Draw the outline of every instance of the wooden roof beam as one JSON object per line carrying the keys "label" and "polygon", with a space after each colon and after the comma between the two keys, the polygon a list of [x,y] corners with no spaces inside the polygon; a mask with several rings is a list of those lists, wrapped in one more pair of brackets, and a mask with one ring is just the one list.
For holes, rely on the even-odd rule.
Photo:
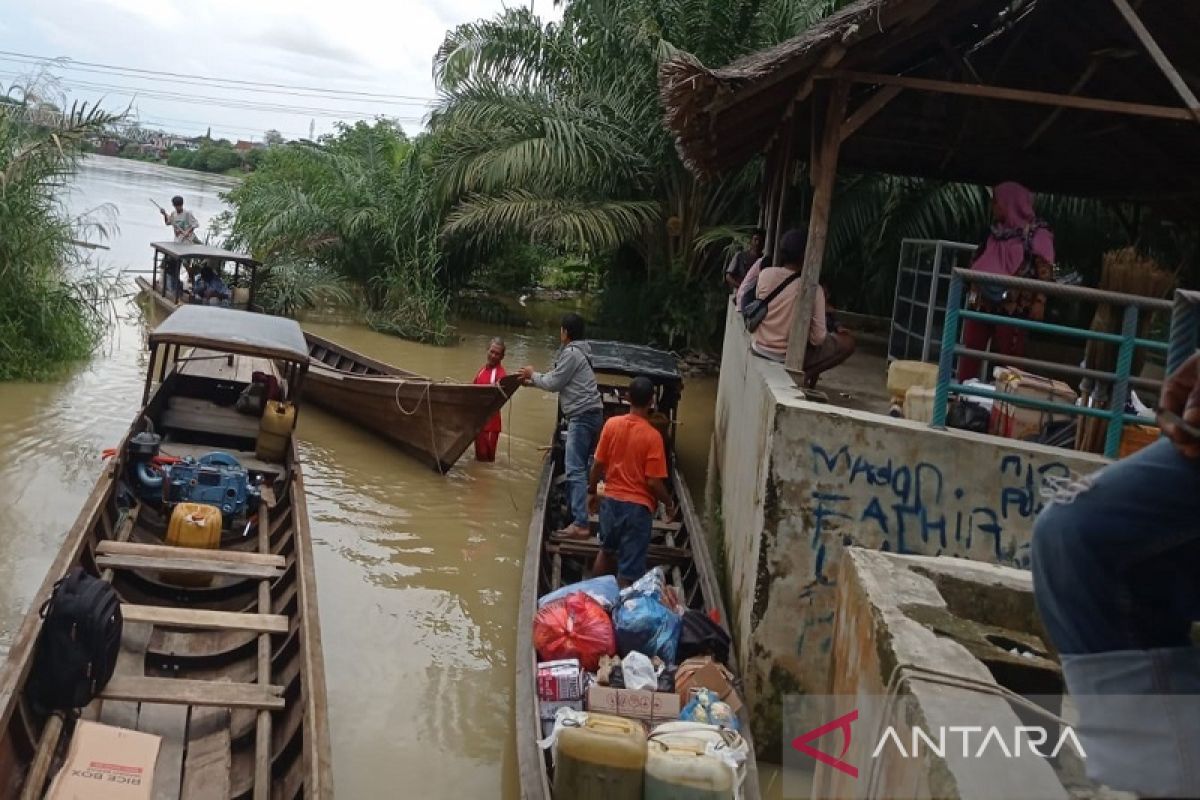
{"label": "wooden roof beam", "polygon": [[1193,113],[1188,109],[1045,92],[895,75],[843,70],[823,72],[817,77],[881,86],[894,86],[922,91],[984,98],[988,99],[1137,116],[1174,121],[1194,121]]}
{"label": "wooden roof beam", "polygon": [[1170,83],[1184,103],[1195,120],[1200,123],[1200,102],[1153,37],[1133,8],[1127,0],[1113,0],[1114,5],[1146,50],[1156,65]]}
{"label": "wooden roof beam", "polygon": [[856,132],[903,91],[903,87],[893,86],[886,86],[877,90],[852,113],[844,122],[840,131],[841,141],[843,142]]}

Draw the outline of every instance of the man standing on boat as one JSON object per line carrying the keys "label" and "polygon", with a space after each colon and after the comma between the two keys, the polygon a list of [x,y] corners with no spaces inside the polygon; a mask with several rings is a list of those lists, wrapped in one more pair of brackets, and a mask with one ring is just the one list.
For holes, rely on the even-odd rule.
{"label": "man standing on boat", "polygon": [[[646,559],[652,531],[653,517],[660,501],[665,505],[669,519],[675,516],[674,504],[665,482],[668,475],[663,435],[649,421],[654,395],[654,385],[647,377],[637,377],[629,385],[627,395],[630,405],[630,413],[610,418],[603,427],[588,485],[589,507],[598,508],[600,548],[592,570],[597,576],[616,572],[619,586],[628,586],[646,572]],[[605,479],[605,496],[601,501],[596,494],[600,479]]]}
{"label": "man standing on boat", "polygon": [[[496,385],[507,374],[501,363],[505,355],[506,347],[503,340],[498,337],[490,341],[485,364],[479,371],[472,382],[476,385]],[[501,415],[498,411],[488,420],[475,439],[475,453],[477,462],[495,462],[499,436],[502,429]]]}
{"label": "man standing on boat", "polygon": [[572,517],[571,525],[558,533],[566,537],[581,539],[590,538],[586,492],[588,476],[588,464],[603,425],[603,405],[592,367],[587,343],[582,341],[584,337],[584,320],[577,313],[567,313],[562,318],[560,332],[562,347],[550,373],[537,373],[531,365],[520,370],[524,383],[548,391],[558,393],[561,412],[567,423],[565,462],[566,490]]}
{"label": "man standing on boat", "polygon": [[[194,243],[198,241],[195,233],[199,226],[198,220],[192,212],[184,209],[184,199],[177,195],[172,198],[172,204],[175,210],[170,213],[160,207],[164,223],[173,228],[174,242],[179,243]],[[164,261],[164,289],[168,296],[172,296],[178,299],[180,292],[180,283],[179,278],[180,260],[173,257],[167,257]]]}

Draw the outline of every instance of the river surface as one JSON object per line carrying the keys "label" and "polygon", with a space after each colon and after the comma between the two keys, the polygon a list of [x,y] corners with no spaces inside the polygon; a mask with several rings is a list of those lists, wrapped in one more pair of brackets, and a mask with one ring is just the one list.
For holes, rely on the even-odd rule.
{"label": "river surface", "polygon": [[[513,718],[514,653],[522,558],[541,458],[536,448],[550,439],[556,397],[525,388],[506,407],[498,462],[479,465],[468,454],[444,478],[335,416],[310,406],[299,418],[300,452],[308,491],[328,687],[335,781],[340,797],[517,797]],[[145,364],[146,315],[131,296],[119,309],[121,317],[102,351],[55,382],[0,384],[0,567],[0,645],[6,647],[99,471],[101,450],[118,443],[137,410]],[[151,265],[149,242],[166,238],[167,229],[148,198],[167,206],[171,195],[181,194],[204,228],[224,207],[218,194],[233,184],[228,178],[94,155],[85,160],[65,204],[76,214],[106,203],[116,208],[119,230],[97,258],[113,268],[142,269]],[[558,340],[542,329],[504,329],[463,322],[459,345],[440,349],[377,334],[361,326],[308,322],[305,327],[380,359],[429,376],[470,379],[481,364],[490,335],[505,336],[509,370],[527,363],[548,367]],[[679,440],[681,464],[695,492],[702,492],[716,381],[690,380],[684,393]]]}

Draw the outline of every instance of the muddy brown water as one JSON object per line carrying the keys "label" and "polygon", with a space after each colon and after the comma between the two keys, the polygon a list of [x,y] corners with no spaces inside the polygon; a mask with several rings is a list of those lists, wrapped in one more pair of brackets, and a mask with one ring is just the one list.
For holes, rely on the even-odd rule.
{"label": "muddy brown water", "polygon": [[[335,781],[339,796],[357,798],[421,795],[428,797],[517,797],[513,711],[516,622],[522,558],[541,458],[537,448],[549,440],[555,409],[555,396],[524,388],[506,408],[497,464],[476,464],[470,452],[443,478],[373,436],[320,409],[305,407],[299,423],[300,452],[308,490],[328,686]],[[102,352],[52,383],[0,383],[0,587],[0,646],[7,648],[35,592],[101,468],[100,451],[117,444],[136,412],[145,364],[146,313],[130,297]],[[166,205],[170,195],[181,193],[205,226],[223,207],[217,194],[231,184],[225,178],[94,156],[86,161],[65,204],[78,213],[106,202],[115,205],[120,230],[99,258],[112,267],[142,269],[150,264],[149,243],[167,232],[148,197]],[[481,364],[490,335],[505,336],[510,370],[527,363],[548,367],[557,343],[550,331],[503,329],[463,322],[461,344],[447,348],[425,346],[377,334],[357,325],[306,322],[306,327],[375,357],[430,376],[470,379]],[[696,495],[702,493],[716,384],[710,379],[686,383],[679,434],[680,461]]]}

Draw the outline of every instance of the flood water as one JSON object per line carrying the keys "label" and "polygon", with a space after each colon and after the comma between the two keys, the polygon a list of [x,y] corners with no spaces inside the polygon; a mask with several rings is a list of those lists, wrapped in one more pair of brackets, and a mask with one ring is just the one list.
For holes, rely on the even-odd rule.
{"label": "flood water", "polygon": [[[497,464],[477,464],[468,455],[444,478],[341,419],[310,406],[301,416],[298,435],[309,500],[327,678],[335,780],[339,796],[350,798],[412,796],[441,797],[517,797],[513,719],[513,670],[522,555],[542,456],[536,448],[549,440],[556,397],[524,388],[506,408]],[[100,451],[117,443],[134,416],[141,393],[146,319],[131,297],[104,350],[54,383],[0,383],[0,570],[0,645],[6,647],[101,467]],[[171,195],[181,193],[204,227],[223,208],[218,194],[232,184],[226,178],[128,161],[93,156],[85,161],[66,204],[77,213],[107,202],[116,206],[120,231],[99,259],[112,267],[139,269],[150,265],[150,243],[168,232],[148,197],[166,206]],[[507,366],[549,365],[558,342],[552,331],[461,324],[462,343],[448,349],[425,346],[377,334],[360,326],[307,322],[307,328],[375,357],[430,376],[470,379],[482,362],[488,337],[499,334],[508,341]],[[685,389],[679,440],[681,464],[696,494],[702,492],[715,389],[713,380],[690,380]]]}

